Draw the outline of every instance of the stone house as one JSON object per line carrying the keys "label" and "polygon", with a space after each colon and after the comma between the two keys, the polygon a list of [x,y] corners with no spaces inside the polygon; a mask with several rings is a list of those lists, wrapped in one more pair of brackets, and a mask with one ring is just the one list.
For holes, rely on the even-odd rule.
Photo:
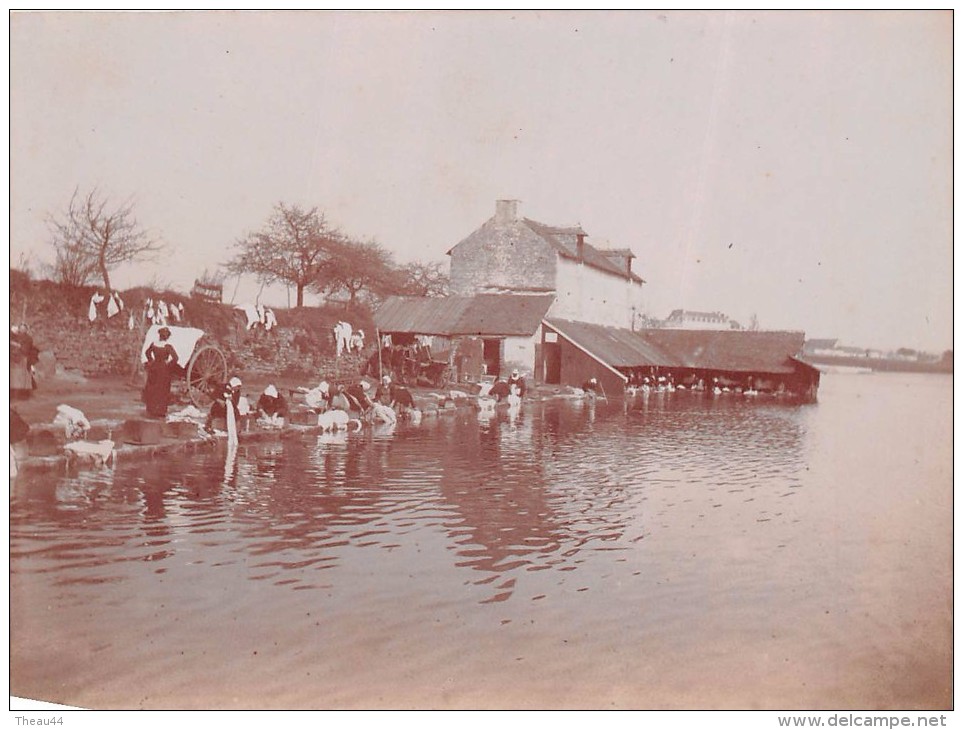
{"label": "stone house", "polygon": [[634,313],[642,310],[642,278],[632,270],[633,252],[628,249],[598,249],[587,241],[588,234],[579,226],[550,226],[518,215],[518,200],[498,200],[495,215],[449,250],[451,294],[466,296],[487,293],[551,293],[556,297],[548,316],[572,319],[604,325],[631,328]]}

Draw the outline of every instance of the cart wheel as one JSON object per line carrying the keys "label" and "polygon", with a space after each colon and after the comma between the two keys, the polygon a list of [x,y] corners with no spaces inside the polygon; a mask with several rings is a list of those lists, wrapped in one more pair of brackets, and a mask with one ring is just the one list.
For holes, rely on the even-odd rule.
{"label": "cart wheel", "polygon": [[225,355],[216,347],[208,344],[198,349],[194,354],[189,363],[186,376],[190,399],[195,406],[202,409],[211,405],[218,390],[227,380],[227,363]]}

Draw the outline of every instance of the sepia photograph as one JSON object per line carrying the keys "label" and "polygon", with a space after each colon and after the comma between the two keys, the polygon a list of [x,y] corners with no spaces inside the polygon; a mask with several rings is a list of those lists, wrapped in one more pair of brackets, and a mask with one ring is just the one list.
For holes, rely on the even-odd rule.
{"label": "sepia photograph", "polygon": [[10,330],[9,707],[28,719],[57,708],[102,711],[638,711],[705,726],[725,710],[767,727],[864,724],[882,714],[939,727],[953,704],[953,10],[221,11],[9,11],[9,326]]}

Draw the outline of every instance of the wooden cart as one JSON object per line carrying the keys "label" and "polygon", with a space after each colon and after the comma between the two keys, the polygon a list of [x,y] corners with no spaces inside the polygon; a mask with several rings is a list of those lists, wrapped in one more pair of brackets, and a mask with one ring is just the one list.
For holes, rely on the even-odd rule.
{"label": "wooden cart", "polygon": [[[177,372],[182,375],[186,397],[199,409],[208,409],[228,378],[228,366],[227,357],[217,345],[210,341],[206,333],[199,329],[166,325],[171,332],[170,342],[177,352],[180,365]],[[152,325],[146,333],[141,350],[141,363],[146,360],[145,353],[150,343],[157,341],[159,325]]]}
{"label": "wooden cart", "polygon": [[201,410],[210,406],[216,396],[227,380],[228,369],[226,356],[216,345],[209,343],[197,343],[185,369],[185,379],[189,397],[192,403]]}

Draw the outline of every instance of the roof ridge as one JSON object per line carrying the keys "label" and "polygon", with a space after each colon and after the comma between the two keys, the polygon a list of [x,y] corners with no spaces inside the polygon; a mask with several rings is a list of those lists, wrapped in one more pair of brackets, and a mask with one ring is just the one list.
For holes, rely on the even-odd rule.
{"label": "roof ridge", "polygon": [[[628,273],[608,259],[603,252],[584,240],[581,244],[584,246],[582,261],[593,268],[618,276],[623,279],[639,283],[646,283],[639,275],[633,272]],[[571,259],[577,259],[577,254],[571,251],[554,236],[560,233],[574,233],[589,236],[580,226],[568,228],[553,227],[526,217],[521,220],[534,232],[552,245],[561,255]],[[597,256],[599,260],[588,260]],[[589,259],[584,255],[585,253],[589,253]],[[633,253],[633,258],[637,258]]]}

